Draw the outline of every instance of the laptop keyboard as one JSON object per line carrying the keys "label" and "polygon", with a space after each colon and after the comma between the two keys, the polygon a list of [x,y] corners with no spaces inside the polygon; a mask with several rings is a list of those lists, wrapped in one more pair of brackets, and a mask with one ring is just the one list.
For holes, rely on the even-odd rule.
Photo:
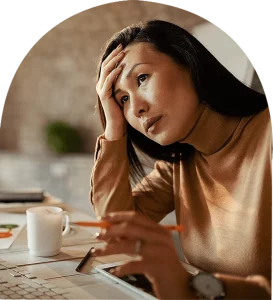
{"label": "laptop keyboard", "polygon": [[23,267],[18,267],[15,265],[9,264],[2,261],[0,263],[0,299],[76,299],[79,297],[75,294],[68,292],[64,289],[59,287],[51,281],[40,279],[35,276],[31,274]]}

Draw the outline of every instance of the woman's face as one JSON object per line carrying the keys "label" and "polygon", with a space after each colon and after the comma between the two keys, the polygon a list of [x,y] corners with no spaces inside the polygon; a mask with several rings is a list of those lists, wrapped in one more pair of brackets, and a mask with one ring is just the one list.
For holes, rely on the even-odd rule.
{"label": "woman's face", "polygon": [[174,62],[170,57],[155,50],[151,44],[147,43],[139,43],[130,45],[125,48],[125,55],[121,63],[124,63],[124,67],[115,84],[114,91],[116,101],[123,107],[124,115],[129,124],[134,128],[139,131],[152,140],[162,145],[168,145],[184,139],[192,129],[201,113],[203,106],[200,102],[195,91],[189,72],[183,67]]}

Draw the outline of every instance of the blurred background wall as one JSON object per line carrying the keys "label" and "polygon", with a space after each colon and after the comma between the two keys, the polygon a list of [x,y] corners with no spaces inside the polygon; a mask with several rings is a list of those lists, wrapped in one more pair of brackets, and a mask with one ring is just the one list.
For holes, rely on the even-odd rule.
{"label": "blurred background wall", "polygon": [[[131,24],[150,19],[157,18],[172,22],[190,31],[236,76],[250,86],[254,77],[254,69],[241,49],[223,32],[212,24],[198,16],[174,7],[155,3],[140,1],[122,1],[101,6],[84,11],[64,21],[52,29],[35,44],[20,65],[11,84],[5,103],[0,131],[0,189],[7,189],[31,187],[40,187],[81,209],[88,203],[89,181],[90,174],[93,164],[93,154],[96,138],[102,131],[98,115],[95,111],[96,99],[95,82],[97,62],[101,50],[106,42],[114,33]],[[83,147],[80,153],[62,155],[56,154],[50,150],[46,141],[45,131],[46,125],[55,120],[62,120],[74,127],[81,137],[83,142]]]}

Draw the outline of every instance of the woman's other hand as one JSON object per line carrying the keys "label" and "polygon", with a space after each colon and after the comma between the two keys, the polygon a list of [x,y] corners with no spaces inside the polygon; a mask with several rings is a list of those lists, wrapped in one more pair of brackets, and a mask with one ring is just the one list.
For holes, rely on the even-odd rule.
{"label": "woman's other hand", "polygon": [[99,80],[96,86],[96,90],[100,99],[106,118],[105,139],[110,140],[118,139],[125,135],[126,131],[127,122],[123,115],[123,111],[115,100],[113,93],[113,86],[116,79],[122,71],[123,67],[120,63],[124,56],[124,54],[121,44],[104,60],[101,66],[101,72]]}
{"label": "woman's other hand", "polygon": [[192,297],[188,287],[189,275],[182,266],[175,248],[170,231],[166,229],[162,226],[148,219],[139,213],[132,211],[111,213],[103,219],[112,223],[110,228],[102,230],[98,237],[101,240],[108,242],[105,249],[97,249],[94,253],[98,256],[116,254],[140,255],[137,259],[115,268],[114,274],[119,277],[135,274],[143,274],[148,278],[152,285],[156,296],[162,299],[188,299]]}

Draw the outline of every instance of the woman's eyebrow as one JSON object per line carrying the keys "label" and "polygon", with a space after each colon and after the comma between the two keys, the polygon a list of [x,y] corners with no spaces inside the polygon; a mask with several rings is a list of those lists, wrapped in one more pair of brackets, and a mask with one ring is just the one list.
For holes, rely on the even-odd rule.
{"label": "woman's eyebrow", "polygon": [[[128,79],[131,77],[132,73],[137,66],[145,64],[149,64],[147,63],[137,63],[135,64],[134,64],[127,74],[125,78]],[[115,91],[114,91],[113,95],[116,96],[116,94],[120,92],[122,90],[118,89]]]}
{"label": "woman's eyebrow", "polygon": [[130,78],[130,76],[131,76],[134,69],[138,66],[144,64],[148,64],[146,63],[137,63],[135,64],[134,64],[127,74],[126,77],[126,79]]}

